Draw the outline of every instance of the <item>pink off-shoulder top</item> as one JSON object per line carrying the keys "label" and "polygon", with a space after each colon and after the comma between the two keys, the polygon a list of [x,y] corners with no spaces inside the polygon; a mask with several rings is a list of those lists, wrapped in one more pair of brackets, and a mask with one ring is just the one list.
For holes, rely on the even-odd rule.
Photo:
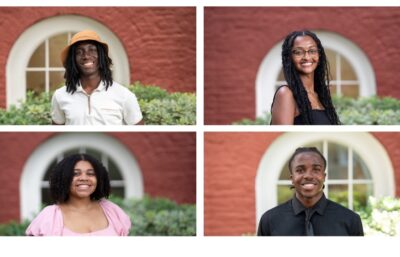
{"label": "pink off-shoulder top", "polygon": [[127,236],[131,227],[131,222],[129,216],[117,205],[107,200],[103,199],[99,201],[99,203],[105,214],[109,224],[107,228],[89,233],[77,233],[70,230],[64,226],[62,213],[60,207],[57,205],[51,205],[44,208],[30,224],[25,233],[31,236],[86,236],[84,235],[93,236]]}

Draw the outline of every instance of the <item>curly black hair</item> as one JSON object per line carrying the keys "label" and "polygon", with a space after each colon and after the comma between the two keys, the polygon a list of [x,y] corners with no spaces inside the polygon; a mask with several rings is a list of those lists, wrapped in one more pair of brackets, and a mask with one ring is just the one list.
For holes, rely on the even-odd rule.
{"label": "curly black hair", "polygon": [[292,60],[292,49],[295,39],[299,36],[309,36],[314,40],[317,45],[319,56],[319,61],[316,70],[315,69],[314,84],[315,90],[321,103],[326,111],[331,124],[339,125],[340,121],[333,105],[329,89],[329,83],[330,79],[329,66],[324,49],[318,37],[313,32],[306,30],[301,31],[295,31],[291,33],[286,37],[282,46],[282,60],[284,76],[293,94],[304,124],[313,124],[312,112],[312,108],[305,89],[298,73]]}
{"label": "curly black hair", "polygon": [[77,46],[83,43],[90,43],[95,45],[97,49],[98,54],[99,70],[100,76],[105,85],[107,90],[109,86],[111,86],[113,82],[112,75],[111,67],[112,63],[112,59],[109,57],[107,52],[104,46],[100,43],[96,41],[90,40],[80,41],[72,45],[69,50],[67,56],[65,66],[66,70],[64,76],[65,80],[66,80],[65,84],[67,88],[66,91],[72,94],[77,90],[77,86],[79,82],[80,76],[80,72],[76,63],[75,54],[76,56],[76,50]]}
{"label": "curly black hair", "polygon": [[110,182],[108,172],[101,162],[95,158],[90,155],[86,154],[74,154],[66,157],[57,164],[51,172],[49,181],[50,183],[50,193],[52,198],[54,202],[58,204],[66,202],[69,200],[70,188],[74,174],[74,168],[76,164],[80,161],[88,161],[92,166],[95,172],[96,177],[97,181],[97,185],[95,191],[89,196],[93,200],[99,200],[102,198],[108,198],[111,189],[110,186]]}
{"label": "curly black hair", "polygon": [[325,158],[319,150],[315,147],[301,147],[297,148],[290,158],[288,162],[288,167],[291,174],[292,172],[292,168],[291,166],[294,159],[297,155],[303,153],[308,152],[312,152],[318,154],[322,160],[324,165],[324,168],[326,168],[326,164],[327,162]]}

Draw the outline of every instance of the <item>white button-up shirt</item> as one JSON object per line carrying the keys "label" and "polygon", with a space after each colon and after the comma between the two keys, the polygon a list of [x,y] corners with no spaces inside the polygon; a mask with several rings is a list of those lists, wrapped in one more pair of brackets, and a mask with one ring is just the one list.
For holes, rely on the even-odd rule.
{"label": "white button-up shirt", "polygon": [[77,89],[73,94],[66,92],[66,85],[56,90],[52,98],[51,116],[54,123],[58,124],[73,125],[114,125],[137,124],[142,118],[142,114],[136,96],[125,87],[115,82],[107,90],[102,80],[99,85],[89,96],[79,84]]}

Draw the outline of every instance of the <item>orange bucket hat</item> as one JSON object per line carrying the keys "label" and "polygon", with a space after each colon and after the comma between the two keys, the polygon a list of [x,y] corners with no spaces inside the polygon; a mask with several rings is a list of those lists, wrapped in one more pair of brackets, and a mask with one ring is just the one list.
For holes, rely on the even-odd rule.
{"label": "orange bucket hat", "polygon": [[79,32],[72,37],[70,43],[62,50],[61,55],[61,61],[64,67],[66,66],[66,61],[69,50],[72,45],[78,42],[90,40],[95,41],[101,44],[105,47],[106,52],[108,55],[108,45],[104,42],[102,42],[100,38],[96,32],[89,30],[82,30],[84,31]]}

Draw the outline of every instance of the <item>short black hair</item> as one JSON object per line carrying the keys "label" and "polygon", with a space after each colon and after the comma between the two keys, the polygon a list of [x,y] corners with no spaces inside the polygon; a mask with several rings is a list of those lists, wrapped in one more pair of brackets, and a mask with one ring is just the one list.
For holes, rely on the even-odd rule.
{"label": "short black hair", "polygon": [[86,154],[74,154],[66,157],[57,164],[51,172],[49,181],[50,183],[50,193],[52,198],[54,202],[58,204],[66,202],[69,200],[70,188],[74,173],[74,169],[76,164],[80,161],[86,161],[90,163],[94,169],[97,181],[97,185],[95,191],[89,196],[93,200],[99,200],[102,198],[108,198],[110,191],[110,182],[108,172],[107,170],[100,161],[90,155]]}
{"label": "short black hair", "polygon": [[71,46],[69,50],[66,58],[65,71],[64,77],[66,81],[65,82],[67,92],[73,94],[77,89],[77,85],[79,82],[80,76],[80,72],[76,63],[75,54],[76,56],[76,50],[77,46],[83,43],[87,43],[88,42],[95,45],[97,49],[98,55],[99,71],[101,79],[105,85],[107,90],[109,86],[111,86],[113,82],[112,75],[111,67],[112,63],[112,59],[109,57],[105,47],[100,43],[96,41],[90,40],[81,41],[77,42]]}
{"label": "short black hair", "polygon": [[324,168],[326,168],[326,164],[327,162],[325,158],[319,150],[315,147],[300,147],[298,148],[297,148],[290,158],[288,163],[288,167],[291,174],[292,173],[291,166],[292,163],[295,157],[299,154],[307,152],[312,152],[318,154],[321,158],[323,160]]}

